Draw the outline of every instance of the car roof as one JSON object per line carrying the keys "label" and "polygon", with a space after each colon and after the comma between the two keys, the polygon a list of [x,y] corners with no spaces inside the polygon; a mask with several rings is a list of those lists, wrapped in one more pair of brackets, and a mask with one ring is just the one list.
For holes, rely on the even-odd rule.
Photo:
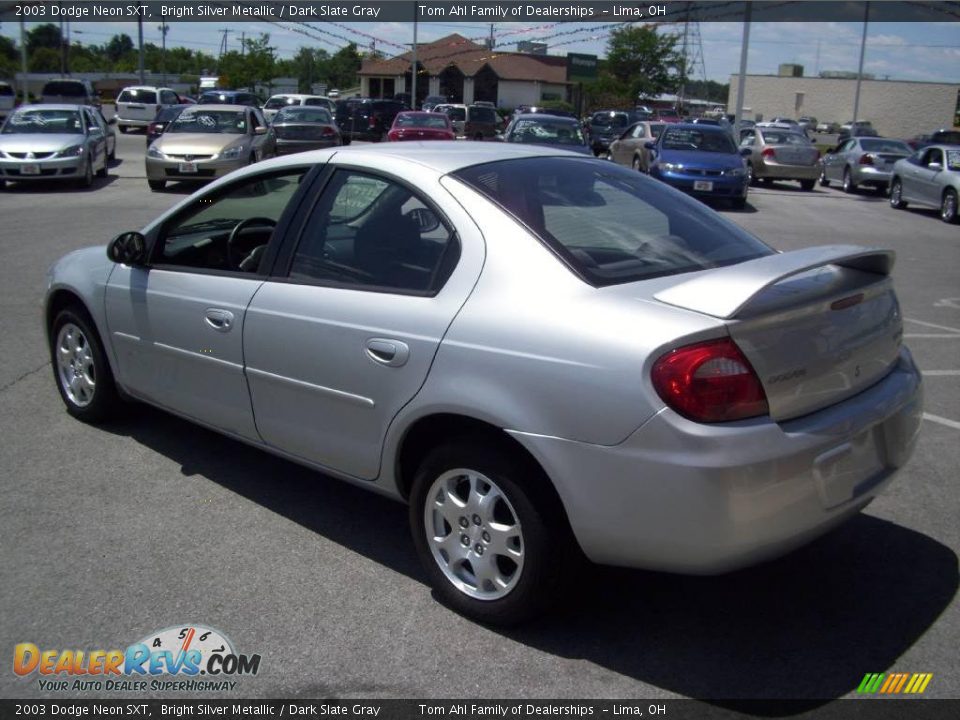
{"label": "car roof", "polygon": [[38,109],[57,110],[77,110],[80,108],[87,108],[95,111],[95,107],[82,103],[33,103],[35,104],[22,105],[16,108],[17,111]]}
{"label": "car roof", "polygon": [[122,89],[123,91],[130,90],[150,90],[171,89],[165,86],[157,86],[135,85],[130,86],[126,86]]}

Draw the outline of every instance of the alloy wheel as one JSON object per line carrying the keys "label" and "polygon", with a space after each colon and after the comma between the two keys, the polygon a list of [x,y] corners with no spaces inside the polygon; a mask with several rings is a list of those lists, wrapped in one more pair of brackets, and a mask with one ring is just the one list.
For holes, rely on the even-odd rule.
{"label": "alloy wheel", "polygon": [[503,491],[486,475],[471,469],[457,468],[446,471],[434,480],[426,496],[423,509],[426,539],[436,564],[453,586],[469,597],[482,600],[499,600],[512,591],[522,575],[525,547],[522,529],[516,512]]}
{"label": "alloy wheel", "polygon": [[57,336],[56,349],[56,358],[59,382],[64,393],[71,403],[80,408],[86,407],[93,401],[96,388],[96,373],[93,355],[89,342],[81,329],[73,323],[66,323],[61,328]]}
{"label": "alloy wheel", "polygon": [[948,189],[943,196],[940,215],[942,220],[947,223],[956,223],[958,216],[958,201],[956,193]]}

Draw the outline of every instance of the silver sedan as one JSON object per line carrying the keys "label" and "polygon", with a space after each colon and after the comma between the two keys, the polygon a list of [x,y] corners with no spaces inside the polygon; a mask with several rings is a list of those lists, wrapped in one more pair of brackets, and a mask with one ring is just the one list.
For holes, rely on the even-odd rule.
{"label": "silver sedan", "polygon": [[894,165],[891,182],[890,205],[895,208],[906,208],[907,202],[938,208],[942,220],[947,223],[957,223],[960,216],[958,209],[958,197],[960,197],[960,146],[937,145],[924,148],[908,158],[899,161]]}
{"label": "silver sedan", "polygon": [[266,161],[216,181],[140,230],[121,233],[108,246],[76,251],[53,265],[47,280],[45,318],[56,386],[70,415],[91,423],[111,417],[124,397],[148,402],[247,443],[408,503],[414,546],[440,596],[455,609],[483,622],[510,623],[535,615],[578,579],[578,560],[698,574],[724,572],[785,553],[855,515],[888,486],[913,451],[922,412],[922,380],[902,340],[902,320],[892,284],[893,252],[854,246],[827,246],[780,254],[679,191],[624,167],[557,149],[490,143],[465,151],[453,141],[314,151]]}
{"label": "silver sedan", "polygon": [[913,150],[903,141],[876,137],[850,137],[843,141],[838,147],[824,155],[821,162],[820,182],[821,186],[828,186],[833,181],[840,181],[844,192],[855,193],[860,186],[872,186],[879,194],[887,191],[894,163],[912,154]]}
{"label": "silver sedan", "polygon": [[39,180],[56,180],[73,182],[84,188],[92,186],[94,175],[105,177],[108,171],[108,161],[112,157],[115,141],[110,128],[96,108],[76,105],[45,104],[22,106],[9,116],[0,130],[0,190],[8,181],[23,182]]}

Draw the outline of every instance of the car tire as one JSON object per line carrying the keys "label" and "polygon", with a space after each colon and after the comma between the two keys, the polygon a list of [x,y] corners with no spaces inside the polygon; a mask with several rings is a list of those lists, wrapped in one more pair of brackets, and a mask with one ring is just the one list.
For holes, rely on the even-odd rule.
{"label": "car tire", "polygon": [[898,178],[894,178],[891,183],[889,201],[892,208],[897,209],[902,209],[907,207],[907,203],[902,198],[902,181]]}
{"label": "car tire", "polygon": [[801,180],[800,183],[801,190],[806,191],[811,191],[815,188],[816,181],[812,180]]}
{"label": "car tire", "polygon": [[108,160],[111,161],[115,161],[116,159],[116,145],[115,142],[113,147],[110,151],[108,155]]}
{"label": "car tire", "polygon": [[632,169],[638,172],[643,173],[642,163],[639,156],[635,156],[632,161]]}
{"label": "car tire", "polygon": [[750,185],[754,185],[754,186],[758,184],[758,178],[756,177],[754,169],[752,164],[748,163],[747,166],[747,184]]}
{"label": "car tire", "polygon": [[849,168],[844,170],[842,188],[845,193],[851,194],[855,194],[858,189],[856,184],[853,180]]}
{"label": "car tire", "polygon": [[944,193],[942,198],[940,210],[940,216],[942,221],[949,224],[956,224],[958,221],[958,197],[956,191],[949,187]]}
{"label": "car tire", "polygon": [[116,385],[99,336],[91,319],[86,311],[77,306],[70,306],[60,312],[53,321],[49,332],[51,359],[56,386],[69,414],[84,422],[98,423],[115,416],[122,404]]}
{"label": "car tire", "polygon": [[[479,622],[497,625],[512,625],[541,613],[560,593],[564,572],[568,570],[575,546],[565,521],[550,503],[545,484],[549,482],[536,467],[502,446],[461,439],[444,444],[429,453],[416,472],[410,499],[410,524],[417,553],[439,597],[452,609]],[[483,502],[494,493],[495,500]]]}
{"label": "car tire", "polygon": [[743,197],[739,198],[735,198],[731,200],[731,207],[737,210],[741,210],[745,209],[747,201],[747,197]]}
{"label": "car tire", "polygon": [[162,180],[156,180],[148,179],[148,185],[151,191],[162,191],[166,185],[166,181]]}
{"label": "car tire", "polygon": [[78,181],[78,186],[83,189],[89,188],[93,185],[94,173],[92,166],[92,160],[88,158],[84,166],[84,170],[82,175]]}
{"label": "car tire", "polygon": [[830,187],[830,182],[827,177],[825,167],[822,167],[819,179],[819,184],[823,187]]}

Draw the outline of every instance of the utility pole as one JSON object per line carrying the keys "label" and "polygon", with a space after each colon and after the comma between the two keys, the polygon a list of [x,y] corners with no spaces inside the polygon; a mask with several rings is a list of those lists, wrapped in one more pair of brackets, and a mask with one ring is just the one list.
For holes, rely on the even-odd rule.
{"label": "utility pole", "polygon": [[66,48],[64,32],[64,22],[61,18],[59,22],[60,55],[60,72],[61,76],[66,76]]}
{"label": "utility pole", "polygon": [[25,104],[29,102],[28,88],[29,86],[27,68],[27,51],[25,39],[25,23],[23,19],[20,20],[20,38],[21,60],[21,92],[22,98],[21,102]]}
{"label": "utility pole", "polygon": [[144,58],[143,35],[143,29],[142,18],[138,18],[138,37],[139,57],[138,61],[139,75],[139,81],[141,85],[145,84]]}
{"label": "utility pole", "polygon": [[490,33],[488,43],[488,49],[493,50],[495,45],[494,28],[494,23],[490,23]]}
{"label": "utility pole", "polygon": [[241,32],[241,56],[245,58],[245,32]]}
{"label": "utility pole", "polygon": [[417,41],[418,27],[418,18],[419,10],[416,10],[413,26],[413,47],[412,54],[411,109],[416,111],[417,107],[417,59],[418,45]]}
{"label": "utility pole", "polygon": [[[690,19],[690,12],[688,7],[684,25],[682,44],[682,51],[681,84],[678,90],[676,108],[678,114],[683,114],[682,109],[684,102],[686,86],[688,65],[688,34]],[[635,97],[634,104],[638,101]]]}
{"label": "utility pole", "polygon": [[[865,10],[863,28],[856,85],[853,114],[853,122],[859,121],[859,110],[861,87],[865,54],[866,41],[867,37],[870,2],[865,2]],[[853,133],[851,127],[851,136]]]}
{"label": "utility pole", "polygon": [[219,57],[222,57],[228,50],[228,36],[230,32],[229,28],[221,29],[222,37],[219,52]]}
{"label": "utility pole", "polygon": [[167,85],[166,67],[165,63],[166,45],[166,36],[170,28],[163,20],[158,29],[160,30],[162,38],[162,52],[161,59],[162,83],[163,87]]}
{"label": "utility pole", "polygon": [[743,31],[738,84],[735,115],[735,129],[739,132],[744,107],[745,95],[745,88],[747,64],[750,29],[752,13],[752,4],[748,2],[745,5],[745,13],[743,23]]}

